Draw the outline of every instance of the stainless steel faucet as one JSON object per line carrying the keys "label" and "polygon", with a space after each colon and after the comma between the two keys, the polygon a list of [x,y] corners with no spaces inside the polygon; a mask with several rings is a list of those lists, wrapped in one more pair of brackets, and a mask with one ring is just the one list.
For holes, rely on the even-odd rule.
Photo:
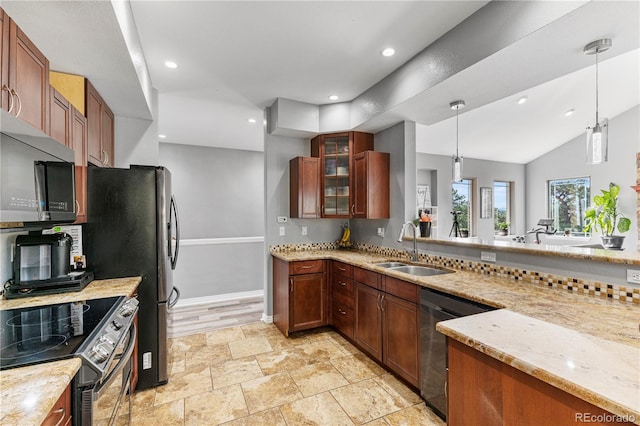
{"label": "stainless steel faucet", "polygon": [[413,249],[411,259],[412,261],[417,262],[418,260],[417,239],[418,227],[414,225],[412,221],[408,221],[403,224],[399,235],[397,240],[400,244],[403,240],[404,233],[407,226],[409,224],[413,231]]}

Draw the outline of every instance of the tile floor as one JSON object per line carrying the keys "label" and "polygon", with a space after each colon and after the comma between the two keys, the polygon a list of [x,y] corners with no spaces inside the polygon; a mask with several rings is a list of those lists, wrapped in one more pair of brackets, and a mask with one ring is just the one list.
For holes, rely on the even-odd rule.
{"label": "tile floor", "polygon": [[336,332],[329,329],[315,330],[285,338],[273,324],[255,323],[170,339],[170,376],[168,385],[139,392],[132,397],[131,422],[132,426],[201,425],[340,425],[445,425],[442,421],[426,407],[420,397],[364,355]]}

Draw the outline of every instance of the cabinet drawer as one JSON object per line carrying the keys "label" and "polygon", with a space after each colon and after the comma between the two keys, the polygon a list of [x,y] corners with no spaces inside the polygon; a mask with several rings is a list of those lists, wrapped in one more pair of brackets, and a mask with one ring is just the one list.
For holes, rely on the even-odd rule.
{"label": "cabinet drawer", "polygon": [[354,317],[352,309],[334,300],[332,304],[332,325],[338,330],[351,339],[355,338],[354,337]]}
{"label": "cabinet drawer", "polygon": [[360,268],[354,267],[354,277],[355,281],[362,283],[374,288],[379,289],[380,287],[380,277],[378,273]]}
{"label": "cabinet drawer", "polygon": [[297,275],[302,274],[323,272],[325,271],[324,262],[323,260],[313,260],[309,261],[297,261],[289,263],[289,275]]}
{"label": "cabinet drawer", "polygon": [[353,278],[353,266],[342,262],[337,261],[333,261],[332,264],[332,270],[333,274],[340,274],[345,276],[349,278]]}
{"label": "cabinet drawer", "polygon": [[44,421],[43,420],[42,426],[46,426],[63,425],[69,422],[71,418],[71,388],[69,385],[51,409]]}
{"label": "cabinet drawer", "polygon": [[351,308],[353,307],[354,299],[354,286],[352,280],[342,275],[334,275],[332,283],[332,299],[333,299]]}
{"label": "cabinet drawer", "polygon": [[419,299],[419,289],[418,285],[408,282],[396,279],[391,277],[386,276],[383,278],[384,282],[384,287],[383,289],[385,292],[398,297],[414,303],[418,303]]}

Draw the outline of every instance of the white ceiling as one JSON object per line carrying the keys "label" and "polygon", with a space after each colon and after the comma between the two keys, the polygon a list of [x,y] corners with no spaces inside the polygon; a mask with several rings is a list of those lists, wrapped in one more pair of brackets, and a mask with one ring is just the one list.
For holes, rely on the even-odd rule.
{"label": "white ceiling", "polygon": [[[278,96],[317,104],[329,103],[328,94],[338,94],[341,102],[352,100],[487,3],[483,1],[282,1],[135,1],[130,1],[153,85],[159,92],[159,128],[169,142],[254,150],[263,150],[262,113]],[[579,53],[583,45],[599,37],[612,37],[614,47],[602,57],[600,84],[601,115],[612,117],[639,103],[639,18],[637,1],[625,2],[592,2],[556,25],[551,24],[419,96],[369,123],[373,131],[407,118],[423,124],[418,126],[418,151],[450,155],[455,142],[455,129],[448,103],[463,97],[469,106],[460,112],[460,148],[465,156],[524,163],[580,134],[593,119],[594,60]],[[2,6],[50,59],[52,69],[89,76],[117,115],[145,118],[149,112],[110,3],[98,1],[2,1]],[[381,57],[380,50],[391,45],[398,51],[392,58]],[[173,71],[162,66],[165,59],[175,60],[180,66]],[[529,102],[520,106],[513,103],[519,94],[528,94]],[[567,119],[561,113],[575,107],[575,114]],[[256,118],[257,124],[248,124],[248,118]],[[553,54],[543,57],[549,47]],[[629,6],[636,13],[625,13]]]}

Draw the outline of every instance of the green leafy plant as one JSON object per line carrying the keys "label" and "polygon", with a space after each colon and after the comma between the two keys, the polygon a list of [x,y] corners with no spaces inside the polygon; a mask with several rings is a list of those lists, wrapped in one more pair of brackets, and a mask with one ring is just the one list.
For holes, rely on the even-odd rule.
{"label": "green leafy plant", "polygon": [[498,224],[498,229],[501,230],[508,230],[510,223],[508,222],[501,222],[499,223]]}
{"label": "green leafy plant", "polygon": [[630,230],[631,220],[627,218],[621,213],[617,209],[618,196],[620,192],[620,187],[613,183],[609,183],[609,190],[601,190],[601,195],[594,196],[593,201],[593,206],[586,210],[585,215],[585,223],[584,232],[600,231],[603,236],[612,236],[616,229],[620,234]]}

